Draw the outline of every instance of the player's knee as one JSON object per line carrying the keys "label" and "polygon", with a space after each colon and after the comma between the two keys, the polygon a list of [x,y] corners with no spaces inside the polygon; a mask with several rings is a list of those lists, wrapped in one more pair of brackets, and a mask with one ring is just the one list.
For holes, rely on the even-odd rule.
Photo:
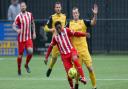
{"label": "player's knee", "polygon": [[57,59],[57,57],[52,57],[52,60],[56,61]]}
{"label": "player's knee", "polygon": [[28,48],[27,51],[28,54],[33,54],[33,48]]}
{"label": "player's knee", "polygon": [[72,59],[73,61],[78,59],[78,57],[76,55],[72,57]]}
{"label": "player's knee", "polygon": [[93,67],[91,66],[89,67],[87,67],[89,72],[93,72]]}
{"label": "player's knee", "polygon": [[19,54],[21,55],[18,55],[18,58],[22,58],[23,55]]}

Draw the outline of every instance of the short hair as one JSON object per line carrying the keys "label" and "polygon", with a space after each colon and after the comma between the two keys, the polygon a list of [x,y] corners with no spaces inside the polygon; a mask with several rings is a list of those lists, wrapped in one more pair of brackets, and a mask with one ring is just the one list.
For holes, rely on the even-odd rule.
{"label": "short hair", "polygon": [[23,4],[27,5],[26,4],[26,2],[22,2],[24,1],[20,2],[20,5]]}
{"label": "short hair", "polygon": [[73,10],[74,10],[78,9],[79,12],[79,9],[78,7],[73,7],[72,11]]}
{"label": "short hair", "polygon": [[61,25],[61,22],[60,21],[56,21],[55,24],[55,28],[57,25]]}
{"label": "short hair", "polygon": [[61,6],[61,2],[55,2],[55,6],[56,4],[60,4]]}

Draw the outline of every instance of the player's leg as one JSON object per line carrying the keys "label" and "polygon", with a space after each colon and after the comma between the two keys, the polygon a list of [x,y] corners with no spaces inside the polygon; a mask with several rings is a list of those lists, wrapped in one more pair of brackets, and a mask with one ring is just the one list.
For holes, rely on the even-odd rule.
{"label": "player's leg", "polygon": [[28,64],[29,64],[31,59],[33,55],[33,45],[32,40],[28,40],[28,42],[27,40],[25,45],[26,45],[27,54],[25,66],[27,72],[30,73],[31,72],[29,67]]}
{"label": "player's leg", "polygon": [[55,64],[56,63],[59,52],[57,46],[54,46],[52,50],[52,57],[50,61],[49,67],[46,73],[46,76],[49,77],[51,73],[52,69]]}
{"label": "player's leg", "polygon": [[96,89],[96,79],[93,67],[92,66],[92,60],[88,50],[87,50],[85,54],[85,58],[84,56],[85,60],[83,60],[83,61],[87,68],[89,72],[89,77],[90,77],[93,88],[94,89]]}
{"label": "player's leg", "polygon": [[22,59],[22,55],[18,55],[17,60],[18,70],[18,74],[20,77],[21,73],[21,65]]}
{"label": "player's leg", "polygon": [[68,76],[68,80],[70,87],[70,89],[74,89],[73,85],[73,81],[68,75],[67,78]]}
{"label": "player's leg", "polygon": [[82,82],[85,84],[86,84],[86,80],[84,74],[82,67],[79,62],[77,54],[77,51],[74,49],[72,49],[72,60],[77,70],[81,77],[80,80]]}
{"label": "player's leg", "polygon": [[[79,89],[79,81],[80,75],[78,73],[77,76],[75,79],[75,89]],[[82,66],[83,60],[82,59],[82,55],[78,54],[79,60],[80,65]]]}
{"label": "player's leg", "polygon": [[18,72],[19,77],[21,74],[21,66],[22,58],[24,50],[24,43],[20,42],[18,42],[18,55],[17,60]]}
{"label": "player's leg", "polygon": [[74,89],[73,85],[73,81],[68,75],[68,73],[69,69],[73,67],[73,65],[71,61],[71,55],[69,53],[68,55],[64,56],[66,55],[62,56],[60,57],[62,57],[62,61],[66,72],[67,73],[67,77],[70,87],[70,89]]}
{"label": "player's leg", "polygon": [[78,73],[77,76],[75,79],[75,85],[74,89],[79,89],[79,81],[80,75]]}

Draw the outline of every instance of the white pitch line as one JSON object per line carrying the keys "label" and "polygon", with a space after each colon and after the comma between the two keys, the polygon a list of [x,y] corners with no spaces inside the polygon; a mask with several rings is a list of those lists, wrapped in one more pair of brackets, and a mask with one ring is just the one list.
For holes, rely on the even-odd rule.
{"label": "white pitch line", "polygon": [[[21,80],[28,81],[34,81],[32,80],[36,81],[40,80],[47,81],[64,81],[68,79],[64,78],[24,78],[20,77],[18,78],[0,78],[0,81],[7,81],[12,80],[17,81]],[[128,81],[128,79],[95,79],[98,81]],[[90,80],[89,78],[88,80]]]}

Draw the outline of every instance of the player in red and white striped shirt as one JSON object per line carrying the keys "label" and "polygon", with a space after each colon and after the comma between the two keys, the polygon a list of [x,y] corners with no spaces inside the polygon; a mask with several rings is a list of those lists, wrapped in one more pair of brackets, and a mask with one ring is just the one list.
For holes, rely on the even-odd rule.
{"label": "player in red and white striped shirt", "polygon": [[[25,2],[21,2],[20,6],[21,10],[21,12],[17,15],[13,24],[13,28],[18,34],[18,56],[17,60],[18,68],[18,75],[21,75],[21,66],[22,56],[25,48],[27,51],[27,55],[25,67],[27,72],[30,73],[30,70],[28,65],[32,57],[33,51],[33,45],[32,38],[34,39],[36,38],[35,27],[34,19],[33,18],[32,13],[31,13],[27,11],[26,10],[27,7]],[[31,26],[33,30],[33,35],[31,31],[31,30]]]}
{"label": "player in red and white striped shirt", "polygon": [[[49,47],[45,58],[46,58],[44,61],[46,65],[48,61],[48,58],[53,47],[54,46],[57,44],[58,48],[60,52],[61,56],[66,72],[68,73],[68,70],[73,66],[72,61],[76,67],[76,68],[78,72],[81,76],[81,77],[80,81],[85,84],[86,84],[86,80],[81,66],[78,61],[77,53],[76,49],[72,46],[70,39],[71,36],[83,37],[84,36],[89,36],[89,34],[88,33],[76,32],[71,31],[69,28],[62,28],[61,22],[57,21],[55,24],[56,31],[54,36],[53,37],[52,41]],[[71,89],[75,89],[73,87],[73,83],[72,79],[68,77],[68,79]]]}

